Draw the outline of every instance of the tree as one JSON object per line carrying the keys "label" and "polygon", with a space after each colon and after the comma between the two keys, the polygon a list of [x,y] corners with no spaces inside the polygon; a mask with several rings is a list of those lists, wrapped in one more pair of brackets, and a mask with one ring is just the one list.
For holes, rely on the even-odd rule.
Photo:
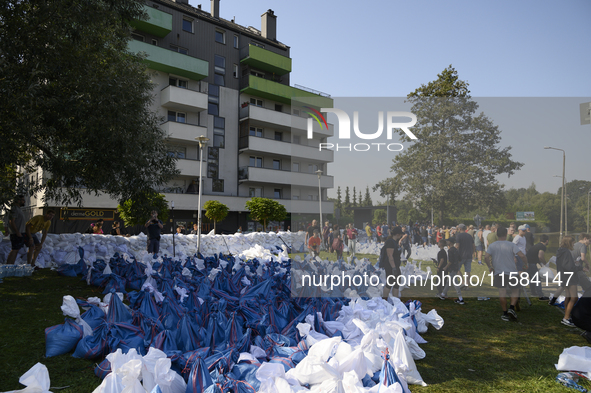
{"label": "tree", "polygon": [[352,205],[353,207],[357,207],[357,198],[356,189],[354,185],[353,190],[353,198]]}
{"label": "tree", "polygon": [[396,172],[395,176],[377,184],[377,188],[393,191],[397,194],[405,192],[407,198],[424,210],[435,208],[441,223],[445,214],[460,209],[482,208],[488,211],[495,207],[498,199],[502,197],[502,187],[495,177],[501,174],[513,174],[524,164],[511,160],[510,147],[502,148],[498,147],[500,140],[500,130],[483,113],[476,115],[478,104],[469,97],[468,83],[460,80],[455,69],[451,65],[438,75],[438,79],[420,87],[406,97],[412,104],[411,112],[417,117],[417,123],[410,129],[418,139],[412,141],[402,129],[397,130],[402,142],[413,143],[394,158],[391,170]]}
{"label": "tree", "polygon": [[287,211],[283,205],[274,200],[266,198],[254,197],[246,202],[246,209],[249,210],[251,218],[256,221],[263,222],[263,228],[267,228],[267,221],[282,221],[287,215]]}
{"label": "tree", "polygon": [[[44,200],[59,204],[81,203],[83,194],[105,192],[115,199],[123,201],[157,188],[176,174],[175,159],[167,154],[166,135],[159,127],[160,120],[149,108],[153,95],[153,85],[140,56],[126,52],[130,33],[129,21],[144,18],[143,2],[135,0],[58,0],[47,2],[27,0],[7,0],[0,4],[0,95],[0,138],[2,142],[0,157],[0,204],[11,200],[19,183],[26,185],[28,194],[41,194]],[[33,176],[39,168],[43,176]]]}
{"label": "tree", "polygon": [[372,223],[375,225],[381,224],[387,220],[387,214],[386,210],[380,209],[376,210],[375,210],[373,214],[373,218]]}
{"label": "tree", "polygon": [[163,195],[156,192],[145,192],[147,193],[138,194],[132,199],[127,200],[118,205],[118,212],[120,217],[126,226],[143,225],[150,216],[152,210],[158,211],[159,219],[166,223],[168,216],[168,202]]}
{"label": "tree", "polygon": [[349,188],[350,187],[346,186],[345,193],[345,199],[343,205],[343,206],[345,210],[346,211],[342,212],[344,216],[349,214],[349,210],[351,206],[351,204]]}
{"label": "tree", "polygon": [[369,188],[369,186],[366,186],[366,189],[364,202],[364,206],[373,206],[373,204],[370,193]]}
{"label": "tree", "polygon": [[337,188],[337,197],[335,205],[335,208],[337,208],[340,210],[342,210],[342,200],[341,189],[339,185]]}
{"label": "tree", "polygon": [[217,221],[221,221],[225,219],[229,212],[229,208],[224,204],[218,201],[214,200],[208,200],[204,205],[204,209],[206,210],[205,215],[208,218],[214,221],[214,233],[216,233],[216,227]]}

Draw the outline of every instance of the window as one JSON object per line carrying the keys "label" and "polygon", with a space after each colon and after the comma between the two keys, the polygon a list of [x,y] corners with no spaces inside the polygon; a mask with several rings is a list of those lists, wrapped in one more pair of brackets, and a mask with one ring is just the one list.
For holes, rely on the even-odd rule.
{"label": "window", "polygon": [[210,83],[209,88],[208,95],[211,97],[219,97],[219,86],[211,84]]}
{"label": "window", "polygon": [[274,139],[277,141],[282,141],[282,139],[283,133],[281,132],[275,131],[274,135]]}
{"label": "window", "polygon": [[301,144],[301,140],[299,135],[294,135],[293,138],[293,143],[296,144]]}
{"label": "window", "polygon": [[219,159],[219,149],[214,147],[209,146],[208,149],[208,160],[210,160],[210,162],[217,162]]}
{"label": "window", "polygon": [[233,76],[236,78],[238,78],[239,68],[237,64],[234,64],[233,67]]}
{"label": "window", "polygon": [[250,74],[257,77],[264,78],[265,76],[266,75],[262,72],[254,70],[252,70],[251,69]]}
{"label": "window", "polygon": [[252,98],[250,98],[250,104],[253,105],[260,107],[263,107],[263,100]]}
{"label": "window", "polygon": [[216,73],[225,74],[225,57],[217,55],[215,55],[214,58],[215,71]]}
{"label": "window", "polygon": [[299,172],[300,170],[300,166],[299,162],[293,162],[292,165],[292,171],[295,172]]}
{"label": "window", "polygon": [[174,77],[170,77],[169,80],[169,85],[187,89],[188,87],[188,81],[180,79]]}
{"label": "window", "polygon": [[217,85],[221,86],[225,86],[224,76],[216,73],[215,75],[214,73],[214,83]]}
{"label": "window", "polygon": [[249,197],[262,197],[263,193],[262,194],[263,189],[261,188],[249,188]]}
{"label": "window", "polygon": [[318,165],[314,164],[309,164],[308,167],[308,172],[311,173],[315,173],[318,169]]}
{"label": "window", "polygon": [[207,177],[217,179],[218,177],[218,165],[209,163],[208,166],[208,170]]}
{"label": "window", "polygon": [[273,160],[273,169],[278,170],[282,169],[281,168],[281,161],[279,160]]}
{"label": "window", "polygon": [[215,116],[219,115],[219,105],[216,103],[210,103],[212,102],[208,103],[208,114],[214,115]]}
{"label": "window", "polygon": [[215,192],[224,192],[224,180],[222,179],[214,179],[212,182],[212,191]]}
{"label": "window", "polygon": [[281,191],[283,190],[279,189],[274,189],[274,198],[277,199],[281,199],[282,195],[281,197],[282,192]]}
{"label": "window", "polygon": [[213,145],[214,147],[225,148],[225,136],[221,135],[214,135],[213,141]]}
{"label": "window", "polygon": [[156,39],[152,39],[152,45],[153,45],[157,46],[158,44],[158,40]]}
{"label": "window", "polygon": [[183,17],[182,25],[182,29],[187,32],[193,33],[193,19],[187,17]]}
{"label": "window", "polygon": [[280,104],[275,104],[275,111],[282,112],[282,105]]}
{"label": "window", "polygon": [[250,127],[249,131],[249,135],[252,136],[261,137],[263,136],[263,132],[262,128],[252,127]]}
{"label": "window", "polygon": [[175,157],[181,159],[185,159],[186,157],[186,148],[187,147],[170,145],[168,148],[167,154],[170,156]]}
{"label": "window", "polygon": [[168,121],[183,123],[186,123],[186,114],[184,113],[172,111],[168,111]]}
{"label": "window", "polygon": [[235,48],[239,48],[239,39],[238,35],[234,35],[233,42],[234,49]]}
{"label": "window", "polygon": [[138,41],[144,42],[144,36],[141,35],[136,33],[131,33],[132,38]]}
{"label": "window", "polygon": [[224,130],[225,128],[225,118],[215,116],[214,119],[214,129],[216,128]]}
{"label": "window", "polygon": [[260,157],[250,156],[249,162],[249,166],[253,167],[257,167],[262,168],[263,164],[263,160],[262,157]]}
{"label": "window", "polygon": [[225,44],[225,33],[224,31],[216,30],[215,33],[215,41],[219,43]]}
{"label": "window", "polygon": [[265,46],[263,44],[253,41],[251,41],[252,46],[253,45],[264,49]]}
{"label": "window", "polygon": [[188,49],[184,48],[174,45],[171,44],[170,47],[171,50],[177,52],[188,55]]}

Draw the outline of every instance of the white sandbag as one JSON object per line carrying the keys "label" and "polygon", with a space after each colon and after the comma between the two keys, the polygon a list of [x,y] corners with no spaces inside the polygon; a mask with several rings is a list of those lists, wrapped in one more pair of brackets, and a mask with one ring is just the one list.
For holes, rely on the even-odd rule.
{"label": "white sandbag", "polygon": [[76,323],[82,326],[85,337],[93,334],[93,330],[88,323],[81,318],[79,306],[78,305],[73,297],[69,295],[63,296],[63,303],[61,309],[64,315],[74,318]]}
{"label": "white sandbag", "polygon": [[[538,272],[539,274],[539,280],[543,282],[553,282],[551,281],[555,279],[555,274],[553,270],[549,268],[550,260],[548,263],[540,268]],[[551,257],[554,258],[555,260],[555,257]]]}
{"label": "white sandbag", "polygon": [[397,374],[401,374],[406,377],[406,381],[410,384],[419,384],[426,387],[426,383],[422,379],[411,354],[402,331],[399,331],[396,336],[393,349],[391,347],[391,357],[394,361],[394,364]]}
{"label": "white sandbag", "polygon": [[40,363],[37,363],[30,369],[19,378],[19,383],[27,387],[20,390],[9,391],[4,393],[52,393],[49,391],[50,387],[50,380],[48,371],[46,366]]}
{"label": "white sandbag", "polygon": [[297,379],[299,383],[303,385],[308,384],[312,385],[319,384],[327,380],[334,379],[340,379],[340,375],[339,372],[324,361],[315,356],[308,355],[294,368],[290,369],[285,376]]}
{"label": "white sandbag", "polygon": [[325,362],[328,361],[328,358],[333,357],[337,350],[338,346],[341,342],[341,336],[335,336],[337,337],[329,338],[325,339],[314,344],[308,351],[308,356],[313,356],[318,358]]}
{"label": "white sandbag", "polygon": [[557,370],[568,371],[591,372],[591,348],[586,346],[585,347],[573,346],[574,347],[565,348],[559,357],[558,363],[555,366]]}
{"label": "white sandbag", "polygon": [[156,362],[154,369],[155,381],[163,393],[185,393],[187,386],[183,378],[175,371],[171,369],[171,358],[159,358]]}

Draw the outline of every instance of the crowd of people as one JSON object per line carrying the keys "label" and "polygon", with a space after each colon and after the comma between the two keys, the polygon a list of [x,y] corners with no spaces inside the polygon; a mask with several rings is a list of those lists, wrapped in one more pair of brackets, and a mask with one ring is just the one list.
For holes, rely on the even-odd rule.
{"label": "crowd of people", "polygon": [[[473,263],[485,264],[492,276],[492,286],[498,289],[502,321],[517,320],[520,298],[527,295],[527,286],[532,296],[553,306],[559,296],[564,293],[565,316],[560,323],[572,327],[577,326],[585,330],[582,335],[591,343],[591,300],[585,297],[591,297],[591,284],[588,279],[589,265],[587,258],[587,247],[591,241],[591,235],[582,232],[576,242],[572,236],[563,236],[556,254],[556,262],[558,289],[551,298],[544,295],[541,284],[545,282],[538,273],[540,268],[547,266],[546,254],[549,238],[543,233],[536,244],[530,226],[525,224],[518,226],[513,222],[507,227],[495,224],[478,226],[461,224],[449,227],[425,224],[403,225],[393,222],[390,227],[386,222],[376,226],[366,223],[364,228],[369,242],[383,243],[378,264],[385,269],[387,275],[399,276],[402,261],[410,257],[411,244],[418,246],[438,245],[439,249],[435,263],[440,284],[437,289],[437,297],[443,300],[448,299],[448,291],[453,284],[457,296],[454,302],[460,305],[466,305],[462,292],[470,288],[469,279]],[[354,256],[358,232],[350,223],[342,230],[339,225],[331,225],[326,221],[322,230],[315,219],[307,228],[306,243],[312,255],[318,255],[321,244],[328,252],[335,252],[338,260],[342,259],[344,247],[347,243],[349,254]],[[386,299],[391,292],[399,287],[385,285],[383,295]],[[580,285],[587,292],[580,300],[577,290]],[[461,280],[443,280],[443,276],[454,277],[460,276]],[[477,300],[490,300],[486,296]]]}

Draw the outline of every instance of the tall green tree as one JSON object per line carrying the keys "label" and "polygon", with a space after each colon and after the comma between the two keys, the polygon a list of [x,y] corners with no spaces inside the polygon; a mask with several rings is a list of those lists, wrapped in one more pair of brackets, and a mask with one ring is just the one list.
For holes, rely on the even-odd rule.
{"label": "tall green tree", "polygon": [[353,190],[353,196],[352,205],[353,207],[357,207],[357,198],[356,189],[354,185]]}
{"label": "tall green tree", "polygon": [[158,211],[158,218],[164,222],[167,222],[169,210],[168,207],[168,202],[163,194],[151,191],[148,192],[137,194],[132,198],[122,202],[118,206],[118,212],[126,227],[127,226],[143,225],[150,216],[151,211],[155,210]]}
{"label": "tall green tree", "polygon": [[370,193],[369,188],[369,186],[366,186],[364,201],[363,205],[366,206],[373,206],[373,204]]}
{"label": "tall green tree", "polygon": [[[0,157],[0,203],[5,203],[11,199],[19,182],[25,185],[29,194],[41,194],[45,200],[58,204],[81,203],[83,192],[94,193],[105,192],[115,199],[123,201],[157,188],[176,173],[174,158],[168,155],[165,140],[167,136],[159,127],[159,118],[148,109],[153,97],[153,85],[140,56],[127,52],[131,31],[129,21],[144,18],[143,2],[135,0],[55,0],[49,1],[7,0],[0,3],[0,138],[2,142]],[[23,172],[34,175],[39,168],[44,176],[23,176]]]}
{"label": "tall green tree", "polygon": [[460,80],[456,71],[451,65],[438,75],[438,79],[420,87],[406,97],[412,104],[412,112],[417,118],[417,123],[410,129],[417,138],[413,140],[401,129],[397,130],[401,141],[411,144],[406,149],[395,157],[391,170],[395,172],[395,176],[376,185],[380,189],[392,190],[397,194],[404,192],[407,198],[418,204],[423,211],[433,207],[438,214],[440,223],[446,213],[477,207],[490,211],[502,196],[502,185],[496,180],[496,176],[502,174],[512,175],[524,164],[511,160],[510,147],[503,148],[498,146],[501,141],[500,131],[489,118],[482,113],[477,115],[478,105],[471,97],[467,82]]}
{"label": "tall green tree", "polygon": [[345,193],[345,199],[343,205],[344,209],[348,211],[348,210],[351,206],[350,191],[348,186],[346,186]]}
{"label": "tall green tree", "polygon": [[246,201],[246,209],[249,210],[251,218],[256,221],[262,222],[266,231],[268,221],[281,221],[287,217],[287,212],[285,206],[272,199],[256,197]]}
{"label": "tall green tree", "polygon": [[216,233],[217,222],[225,219],[229,212],[229,208],[224,204],[216,200],[208,200],[204,205],[204,209],[206,210],[205,215],[209,219],[214,221],[214,233]]}
{"label": "tall green tree", "polygon": [[342,200],[341,189],[339,185],[337,188],[337,197],[335,205],[335,208],[337,208],[340,210],[342,210]]}

